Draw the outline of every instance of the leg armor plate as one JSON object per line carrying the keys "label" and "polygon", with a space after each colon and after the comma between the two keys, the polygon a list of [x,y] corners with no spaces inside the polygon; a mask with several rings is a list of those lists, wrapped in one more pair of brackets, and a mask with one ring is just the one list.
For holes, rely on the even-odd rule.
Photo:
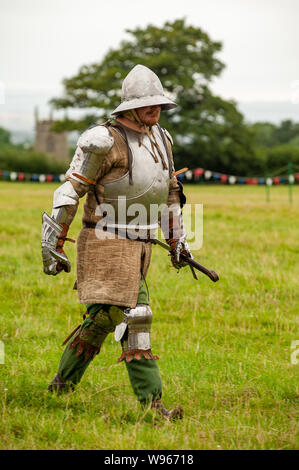
{"label": "leg armor plate", "polygon": [[152,312],[149,306],[145,304],[137,304],[136,309],[127,309],[124,311],[125,321],[116,327],[115,334],[115,338],[122,341],[123,352],[118,361],[126,360],[128,363],[134,359],[141,360],[142,355],[147,359],[158,359],[158,357],[152,355],[151,349],[150,334],[152,319]]}

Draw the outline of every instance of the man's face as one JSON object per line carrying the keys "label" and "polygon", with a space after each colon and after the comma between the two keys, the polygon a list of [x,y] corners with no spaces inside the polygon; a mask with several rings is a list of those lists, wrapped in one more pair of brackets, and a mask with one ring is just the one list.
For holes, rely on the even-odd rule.
{"label": "man's face", "polygon": [[149,106],[138,108],[136,110],[138,116],[143,123],[150,127],[158,123],[159,119],[160,119],[161,107],[160,105],[152,105],[154,106]]}

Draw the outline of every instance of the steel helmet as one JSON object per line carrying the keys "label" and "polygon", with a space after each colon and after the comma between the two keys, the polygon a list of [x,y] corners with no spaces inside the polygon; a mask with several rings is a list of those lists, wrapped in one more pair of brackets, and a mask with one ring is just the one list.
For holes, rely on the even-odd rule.
{"label": "steel helmet", "polygon": [[131,70],[125,78],[122,85],[121,103],[112,113],[112,115],[117,114],[132,109],[148,106],[161,105],[163,109],[169,110],[178,106],[164,95],[164,91],[161,83],[157,75],[151,70],[148,67],[138,64]]}

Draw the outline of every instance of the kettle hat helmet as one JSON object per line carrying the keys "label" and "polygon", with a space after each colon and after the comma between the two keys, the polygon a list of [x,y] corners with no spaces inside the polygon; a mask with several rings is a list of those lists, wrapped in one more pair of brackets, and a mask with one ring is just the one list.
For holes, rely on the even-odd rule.
{"label": "kettle hat helmet", "polygon": [[138,64],[131,70],[125,78],[122,85],[121,104],[112,112],[112,116],[125,111],[146,106],[161,105],[162,109],[168,110],[177,107],[176,103],[175,103],[165,96],[162,84],[159,78],[152,70],[145,66]]}

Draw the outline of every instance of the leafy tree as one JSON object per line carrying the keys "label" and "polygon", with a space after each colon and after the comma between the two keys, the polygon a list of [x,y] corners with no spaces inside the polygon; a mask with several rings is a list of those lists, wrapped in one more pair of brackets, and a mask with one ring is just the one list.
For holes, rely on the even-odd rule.
{"label": "leafy tree", "polygon": [[7,145],[11,143],[11,135],[9,131],[1,127],[0,128],[0,146],[5,145]]}
{"label": "leafy tree", "polygon": [[37,173],[65,173],[67,168],[67,164],[59,159],[44,154],[44,153],[31,150],[23,149],[17,146],[9,145],[7,146],[0,146],[0,170],[4,170],[20,172]]}
{"label": "leafy tree", "polygon": [[187,25],[184,18],[170,22],[166,22],[162,28],[150,25],[143,29],[128,30],[131,36],[130,40],[122,41],[119,48],[109,50],[101,62],[83,66],[75,76],[64,80],[64,97],[51,99],[52,105],[57,108],[88,108],[89,115],[79,121],[66,120],[56,123],[56,130],[83,130],[96,120],[104,120],[119,103],[122,80],[134,66],[140,63],[152,69],[160,78],[166,92],[179,105],[176,109],[162,114],[161,124],[167,128],[174,137],[175,145],[176,166],[206,166],[213,170],[224,171],[246,172],[249,164],[256,159],[253,143],[253,135],[244,124],[242,115],[236,108],[235,103],[213,95],[209,87],[213,78],[219,76],[225,65],[216,57],[222,46],[220,42],[212,41],[208,35],[199,28]]}
{"label": "leafy tree", "polygon": [[299,130],[299,123],[295,123],[291,120],[284,120],[278,125],[268,122],[257,122],[249,126],[253,132],[256,145],[264,147],[271,147],[283,144],[288,144],[298,146]]}
{"label": "leafy tree", "polygon": [[276,139],[274,135],[277,128],[278,127],[274,124],[269,122],[256,122],[250,126],[254,134],[254,138],[256,145],[261,146],[270,147],[276,144],[277,143]]}
{"label": "leafy tree", "polygon": [[24,143],[14,144],[11,142],[10,131],[0,127],[0,168],[2,171],[6,170],[10,171],[34,173],[64,173],[67,168],[67,164],[58,158],[55,158],[40,152],[35,151],[31,148],[27,148]]}
{"label": "leafy tree", "polygon": [[299,124],[295,123],[291,120],[285,120],[281,122],[281,124],[274,131],[273,135],[275,140],[277,144],[285,144],[287,143],[299,134]]}
{"label": "leafy tree", "polygon": [[299,147],[299,131],[298,134],[288,142],[288,144],[296,147]]}
{"label": "leafy tree", "polygon": [[267,122],[258,122],[248,126],[253,131],[256,148],[256,152],[259,157],[259,162],[267,171],[272,173],[276,171],[281,172],[283,167],[287,167],[287,163],[291,162],[295,165],[299,165],[299,124],[289,120],[285,120],[277,125]]}
{"label": "leafy tree", "polygon": [[77,123],[66,119],[64,123],[69,130],[73,126],[81,129],[86,120],[87,124],[93,119],[105,116],[111,112],[120,102],[120,93],[122,82],[127,74],[136,64],[141,63],[152,69],[161,79],[165,88],[175,99],[187,89],[200,91],[201,79],[207,81],[221,72],[223,64],[213,55],[221,49],[221,44],[210,40],[207,34],[196,28],[186,25],[184,20],[178,20],[172,23],[167,23],[161,28],[150,25],[145,29],[127,30],[133,37],[132,41],[122,41],[118,49],[111,49],[100,63],[95,63],[88,66],[82,66],[77,75],[63,81],[65,92],[64,97],[50,100],[56,108],[87,108],[95,110],[93,114]]}
{"label": "leafy tree", "polygon": [[[275,169],[279,170],[284,167],[286,167],[289,162],[292,162],[294,166],[299,166],[299,148],[288,144],[283,144],[285,145],[280,145],[272,147],[273,148],[268,149],[266,157],[266,166],[272,173]],[[286,175],[286,170],[284,172]]]}

